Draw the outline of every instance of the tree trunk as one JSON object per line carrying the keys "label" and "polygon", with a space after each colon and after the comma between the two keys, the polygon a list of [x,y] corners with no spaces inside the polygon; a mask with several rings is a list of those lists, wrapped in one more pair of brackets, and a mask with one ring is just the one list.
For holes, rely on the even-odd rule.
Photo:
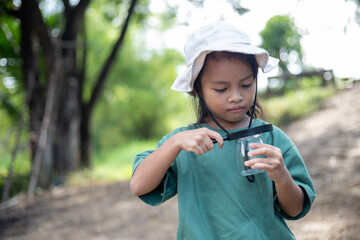
{"label": "tree trunk", "polygon": [[[23,61],[23,77],[26,89],[26,101],[29,112],[29,125],[30,147],[31,155],[33,160],[37,149],[41,124],[44,113],[45,100],[44,87],[39,80],[40,71],[39,68],[39,62],[35,38],[36,32],[34,21],[36,23],[37,5],[36,1],[23,1],[21,11],[20,9],[21,31],[21,53]],[[41,166],[41,174],[42,178],[38,183],[43,186],[47,185],[47,181],[44,181],[43,178],[50,175],[52,162],[53,162],[51,155],[45,154],[47,157],[46,161],[40,161],[47,164]],[[51,60],[46,64],[51,65]]]}
{"label": "tree trunk", "polygon": [[[69,1],[63,1],[64,7],[65,28],[60,41],[54,41],[49,29],[44,22],[37,0],[21,1],[21,10],[7,10],[14,16],[19,18],[21,23],[21,51],[23,62],[23,77],[27,96],[26,101],[29,112],[29,130],[31,155],[33,162],[36,154],[40,160],[34,171],[40,174],[34,174],[39,186],[48,187],[52,178],[56,175],[61,177],[70,172],[78,169],[81,163],[85,166],[90,166],[90,120],[94,107],[100,96],[109,71],[119,49],[123,42],[130,18],[133,13],[137,0],[131,0],[128,15],[122,27],[120,35],[97,80],[88,103],[82,103],[82,97],[86,52],[84,48],[82,65],[77,57],[79,50],[77,40],[81,26],[83,26],[85,10],[91,0],[80,0],[76,6],[70,6]],[[43,138],[40,150],[39,145],[42,125],[48,96],[49,80],[56,75],[56,90],[52,96],[53,100],[51,115],[45,131],[47,138]],[[61,66],[59,71],[54,68],[55,64]]]}
{"label": "tree trunk", "polygon": [[57,101],[59,105],[57,111],[58,115],[54,123],[55,125],[55,131],[53,136],[55,161],[54,166],[57,173],[61,175],[75,170],[79,167],[80,161],[80,122],[81,118],[80,114],[81,112],[78,94],[79,90],[79,86],[78,79],[73,75],[70,63],[74,61],[73,56],[66,55],[63,57],[64,69],[66,72],[65,76],[61,80],[58,91],[59,91],[56,101]]}
{"label": "tree trunk", "polygon": [[[34,197],[37,184],[40,179],[40,183],[42,183],[48,179],[43,179],[44,175],[42,174],[42,178],[39,178],[40,172],[41,167],[49,164],[43,160],[52,159],[52,155],[48,156],[46,154],[52,149],[50,144],[48,140],[52,133],[50,128],[52,120],[54,116],[53,111],[57,85],[59,77],[58,73],[61,68],[61,62],[57,60],[59,60],[59,50],[58,43],[55,42],[55,46],[54,52],[55,62],[54,62],[49,81],[47,92],[45,109],[43,118],[41,123],[41,127],[37,147],[35,153],[33,166],[30,180],[28,190],[27,198],[30,200]],[[51,169],[51,165],[48,167]]]}
{"label": "tree trunk", "polygon": [[103,67],[97,79],[97,81],[92,91],[90,99],[88,103],[82,106],[81,139],[81,160],[83,166],[90,166],[90,143],[91,145],[90,136],[90,122],[92,113],[101,93],[105,83],[105,81],[112,65],[119,50],[122,45],[129,25],[130,19],[134,12],[134,9],[137,3],[137,0],[132,0],[130,4],[127,17],[124,22],[119,37],[115,43],[112,50]]}
{"label": "tree trunk", "polygon": [[[48,187],[54,174],[62,176],[71,171],[78,169],[80,162],[80,132],[82,91],[80,81],[77,74],[76,48],[77,48],[76,40],[78,32],[78,27],[83,20],[84,12],[90,0],[81,0],[77,7],[73,7],[67,6],[66,12],[67,22],[62,40],[59,45],[54,46],[49,30],[42,20],[42,17],[36,0],[28,0],[22,2],[22,6],[20,11],[21,29],[21,48],[23,63],[23,72],[27,95],[27,102],[29,110],[30,120],[30,137],[31,153],[33,161],[39,146],[39,140],[41,128],[41,123],[43,119],[49,80],[54,74],[59,79],[54,96],[53,112],[48,127],[46,140],[40,162],[40,173],[37,180],[38,185],[42,187]],[[54,54],[56,48],[62,48],[61,54]],[[57,70],[53,67],[55,62],[62,67]],[[39,66],[44,64],[45,68],[41,71]],[[48,80],[45,82],[40,82],[40,78]]]}

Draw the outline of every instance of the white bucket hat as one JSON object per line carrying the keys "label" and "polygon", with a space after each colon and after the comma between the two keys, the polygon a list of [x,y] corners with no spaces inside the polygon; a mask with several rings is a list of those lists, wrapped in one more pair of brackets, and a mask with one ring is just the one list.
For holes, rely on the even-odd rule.
{"label": "white bucket hat", "polygon": [[186,60],[187,68],[184,72],[177,77],[172,86],[171,89],[182,92],[192,92],[195,79],[196,79],[202,68],[205,60],[206,55],[214,51],[222,51],[235,52],[255,55],[258,64],[264,73],[268,72],[276,67],[279,61],[278,59],[271,57],[267,51],[252,45],[249,37],[239,29],[224,22],[217,22],[202,27],[190,35],[186,43],[184,48]]}

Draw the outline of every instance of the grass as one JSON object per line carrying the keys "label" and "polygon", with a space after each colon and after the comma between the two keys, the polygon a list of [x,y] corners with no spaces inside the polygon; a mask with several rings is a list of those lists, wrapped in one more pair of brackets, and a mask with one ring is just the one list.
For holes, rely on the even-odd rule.
{"label": "grass", "polygon": [[[107,182],[121,181],[130,179],[132,172],[132,165],[136,155],[137,154],[143,151],[156,148],[157,140],[153,141],[149,140],[145,141],[139,140],[134,140],[111,151],[98,153],[93,155],[92,167],[89,169],[83,169],[69,175],[66,182],[66,186],[85,186],[90,184],[109,183]],[[29,175],[31,167],[29,159],[25,154],[19,154],[15,162],[13,181],[10,195],[13,196],[22,191],[25,191],[28,185]],[[1,161],[0,162],[0,192],[2,193],[8,171],[8,167],[10,160],[10,154],[4,153]]]}
{"label": "grass", "polygon": [[[28,181],[30,178],[29,172],[31,167],[28,154],[22,152],[17,155],[14,164],[13,169],[12,188],[11,186],[10,196],[13,196],[26,189],[28,185]],[[8,170],[11,157],[10,154],[3,149],[1,149],[0,152],[1,159],[0,162],[0,192],[1,196],[5,185],[6,178],[8,174]]]}
{"label": "grass", "polygon": [[[14,164],[14,171],[18,174],[27,174],[29,171],[31,167],[28,154],[24,153],[19,153],[16,158]],[[0,162],[0,176],[4,178],[7,174],[10,162],[11,157],[9,152],[6,152],[3,148],[0,152],[1,159]]]}
{"label": "grass", "polygon": [[91,183],[99,183],[106,182],[121,181],[130,179],[132,172],[132,165],[136,155],[146,150],[154,149],[156,146],[157,140],[151,141],[134,140],[118,148],[111,151],[99,153],[94,155],[93,164],[92,169],[87,169],[81,170],[70,175],[68,179],[67,184],[73,186],[85,185]]}

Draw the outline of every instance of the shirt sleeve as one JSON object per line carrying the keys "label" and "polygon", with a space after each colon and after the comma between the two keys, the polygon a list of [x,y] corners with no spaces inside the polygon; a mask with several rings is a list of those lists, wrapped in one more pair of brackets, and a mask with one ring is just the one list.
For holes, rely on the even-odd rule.
{"label": "shirt sleeve", "polygon": [[316,195],[314,187],[312,181],[304,163],[295,145],[293,145],[287,152],[283,153],[283,157],[286,165],[292,177],[297,185],[300,186],[303,191],[304,195],[304,203],[303,210],[297,217],[292,217],[286,214],[281,208],[278,201],[276,193],[274,189],[274,200],[275,208],[279,215],[284,218],[288,220],[296,220],[301,218],[305,216],[309,212],[312,205],[315,199]]}
{"label": "shirt sleeve", "polygon": [[[147,204],[152,206],[156,206],[161,204],[172,197],[177,193],[177,174],[175,161],[167,171],[161,182],[158,187],[157,186],[154,190],[144,195],[138,197]],[[138,166],[147,156],[151,154],[154,150],[150,150],[144,152],[137,155],[133,164],[132,173],[133,174]],[[161,146],[166,140],[165,138],[159,142],[157,147]]]}

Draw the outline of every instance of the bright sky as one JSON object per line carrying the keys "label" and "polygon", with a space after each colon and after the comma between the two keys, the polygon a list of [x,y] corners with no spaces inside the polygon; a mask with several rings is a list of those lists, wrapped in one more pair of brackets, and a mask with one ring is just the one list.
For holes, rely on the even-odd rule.
{"label": "bright sky", "polygon": [[[258,33],[263,30],[268,20],[273,16],[286,14],[292,16],[295,20],[297,27],[303,32],[302,45],[305,55],[305,64],[318,68],[329,69],[334,69],[334,74],[338,77],[355,77],[360,78],[360,60],[358,60],[360,55],[360,27],[354,19],[356,5],[352,2],[343,0],[261,0],[241,0],[242,6],[251,10],[244,15],[240,16],[234,12],[226,0],[206,0],[204,3],[204,8],[195,8],[188,1],[172,0],[173,3],[181,2],[179,9],[178,17],[179,23],[184,22],[189,22],[189,27],[179,24],[174,28],[164,33],[160,36],[155,37],[156,33],[152,33],[150,38],[156,39],[156,43],[151,44],[156,48],[164,46],[177,49],[183,54],[183,47],[189,34],[202,25],[222,19],[244,30],[250,37],[254,45],[258,45],[262,42]],[[161,11],[164,7],[159,0],[152,1],[152,11]]]}

